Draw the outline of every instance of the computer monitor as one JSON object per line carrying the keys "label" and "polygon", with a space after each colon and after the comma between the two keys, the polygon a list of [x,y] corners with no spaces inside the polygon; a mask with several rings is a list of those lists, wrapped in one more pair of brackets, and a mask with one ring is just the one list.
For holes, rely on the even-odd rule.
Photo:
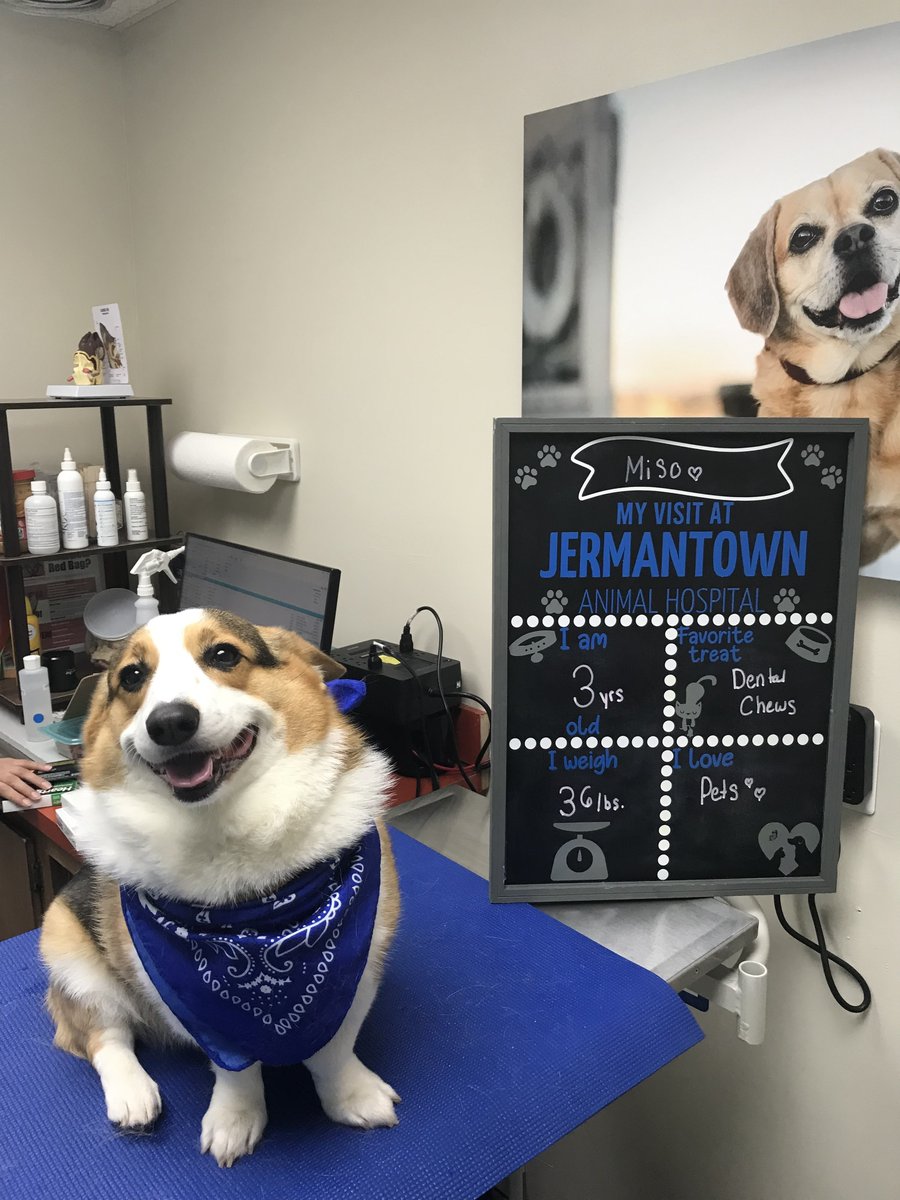
{"label": "computer monitor", "polygon": [[292,630],[326,652],[330,652],[340,576],[339,570],[188,532],[183,557],[178,610],[199,607],[227,610],[258,625],[273,625]]}

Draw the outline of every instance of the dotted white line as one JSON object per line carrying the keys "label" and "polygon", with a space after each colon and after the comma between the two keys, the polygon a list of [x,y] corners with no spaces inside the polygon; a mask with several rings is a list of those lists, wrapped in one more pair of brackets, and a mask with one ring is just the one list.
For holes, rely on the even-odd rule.
{"label": "dotted white line", "polygon": [[[664,852],[669,850],[668,834],[672,830],[667,817],[670,811],[673,767],[674,753],[671,749],[663,749],[660,753],[660,783],[661,803],[665,816],[660,825],[660,839],[658,843],[658,865],[660,869],[657,874],[660,879],[667,878],[668,855]],[[676,694],[670,690],[665,690],[663,696],[664,704],[662,709],[664,718],[671,718],[676,713],[670,701],[674,700]],[[673,625],[673,618],[669,616],[669,624],[665,631],[667,642],[667,653],[672,653],[673,643],[670,639],[677,636],[677,632]],[[674,729],[674,722],[670,719],[664,719],[663,728],[666,735],[664,742],[671,742],[671,734]],[[676,679],[672,676],[665,676],[666,689]],[[661,833],[664,828],[667,834]],[[675,616],[674,623],[679,619]]]}
{"label": "dotted white line", "polygon": [[571,617],[566,614],[514,615],[510,617],[511,628],[519,629],[526,625],[531,628],[541,626],[549,628],[557,625],[562,628],[572,626],[582,629],[586,624],[594,628],[604,625],[611,628],[617,626],[627,628],[633,625],[644,629],[648,624],[657,627],[666,625],[668,631],[675,631],[680,626],[706,626],[710,624],[717,626],[756,625],[784,624],[800,625],[831,624],[834,619],[833,614],[827,611],[820,614],[778,611],[773,613],[720,614],[670,614],[664,618],[661,614],[592,614],[588,616],[578,614]]}
{"label": "dotted white line", "polygon": [[[560,749],[595,749],[599,746],[603,748],[655,748],[661,744],[666,747],[676,745],[683,748],[689,745],[696,748],[707,747],[745,747],[751,744],[758,747],[767,744],[773,747],[779,745],[824,745],[825,735],[820,732],[810,734],[805,733],[731,734],[700,736],[680,735],[676,738],[639,735],[632,736],[624,735],[597,737],[592,735],[583,738],[579,736],[568,738],[561,736],[552,739],[548,737],[511,737],[508,742],[509,749],[513,751],[538,748],[546,750],[554,747]],[[663,753],[668,753],[671,759],[671,749]]]}

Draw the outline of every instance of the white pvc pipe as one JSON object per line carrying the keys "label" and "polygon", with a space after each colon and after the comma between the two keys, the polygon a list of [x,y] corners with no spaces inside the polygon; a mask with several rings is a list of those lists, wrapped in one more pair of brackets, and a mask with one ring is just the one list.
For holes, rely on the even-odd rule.
{"label": "white pvc pipe", "polygon": [[767,968],[761,961],[745,960],[738,965],[740,1008],[738,1016],[738,1037],[751,1045],[761,1045],[764,1039],[766,1026]]}

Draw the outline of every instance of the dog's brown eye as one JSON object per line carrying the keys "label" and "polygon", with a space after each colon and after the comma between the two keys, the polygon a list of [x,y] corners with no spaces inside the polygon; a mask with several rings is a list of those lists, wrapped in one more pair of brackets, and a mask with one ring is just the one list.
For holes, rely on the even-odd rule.
{"label": "dog's brown eye", "polygon": [[234,646],[228,643],[219,643],[204,651],[203,660],[206,665],[222,670],[231,670],[238,664],[242,657],[241,652]]}
{"label": "dog's brown eye", "polygon": [[125,691],[133,693],[139,690],[143,685],[147,677],[147,668],[142,664],[132,664],[125,667],[120,671],[119,678],[120,685]]}
{"label": "dog's brown eye", "polygon": [[820,239],[822,231],[816,227],[808,225],[800,225],[793,233],[789,242],[789,248],[792,253],[799,254],[806,252]]}
{"label": "dog's brown eye", "polygon": [[866,215],[890,215],[898,209],[898,195],[893,189],[885,187],[876,192],[870,201],[866,211]]}

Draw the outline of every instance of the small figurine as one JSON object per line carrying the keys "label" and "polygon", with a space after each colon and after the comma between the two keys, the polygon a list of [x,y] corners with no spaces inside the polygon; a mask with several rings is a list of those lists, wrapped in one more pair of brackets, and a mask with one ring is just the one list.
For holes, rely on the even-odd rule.
{"label": "small figurine", "polygon": [[73,357],[73,374],[68,381],[73,382],[77,385],[95,385],[99,383],[102,377],[102,361],[104,357],[104,346],[99,334],[94,331],[89,331],[80,340],[76,351]]}

